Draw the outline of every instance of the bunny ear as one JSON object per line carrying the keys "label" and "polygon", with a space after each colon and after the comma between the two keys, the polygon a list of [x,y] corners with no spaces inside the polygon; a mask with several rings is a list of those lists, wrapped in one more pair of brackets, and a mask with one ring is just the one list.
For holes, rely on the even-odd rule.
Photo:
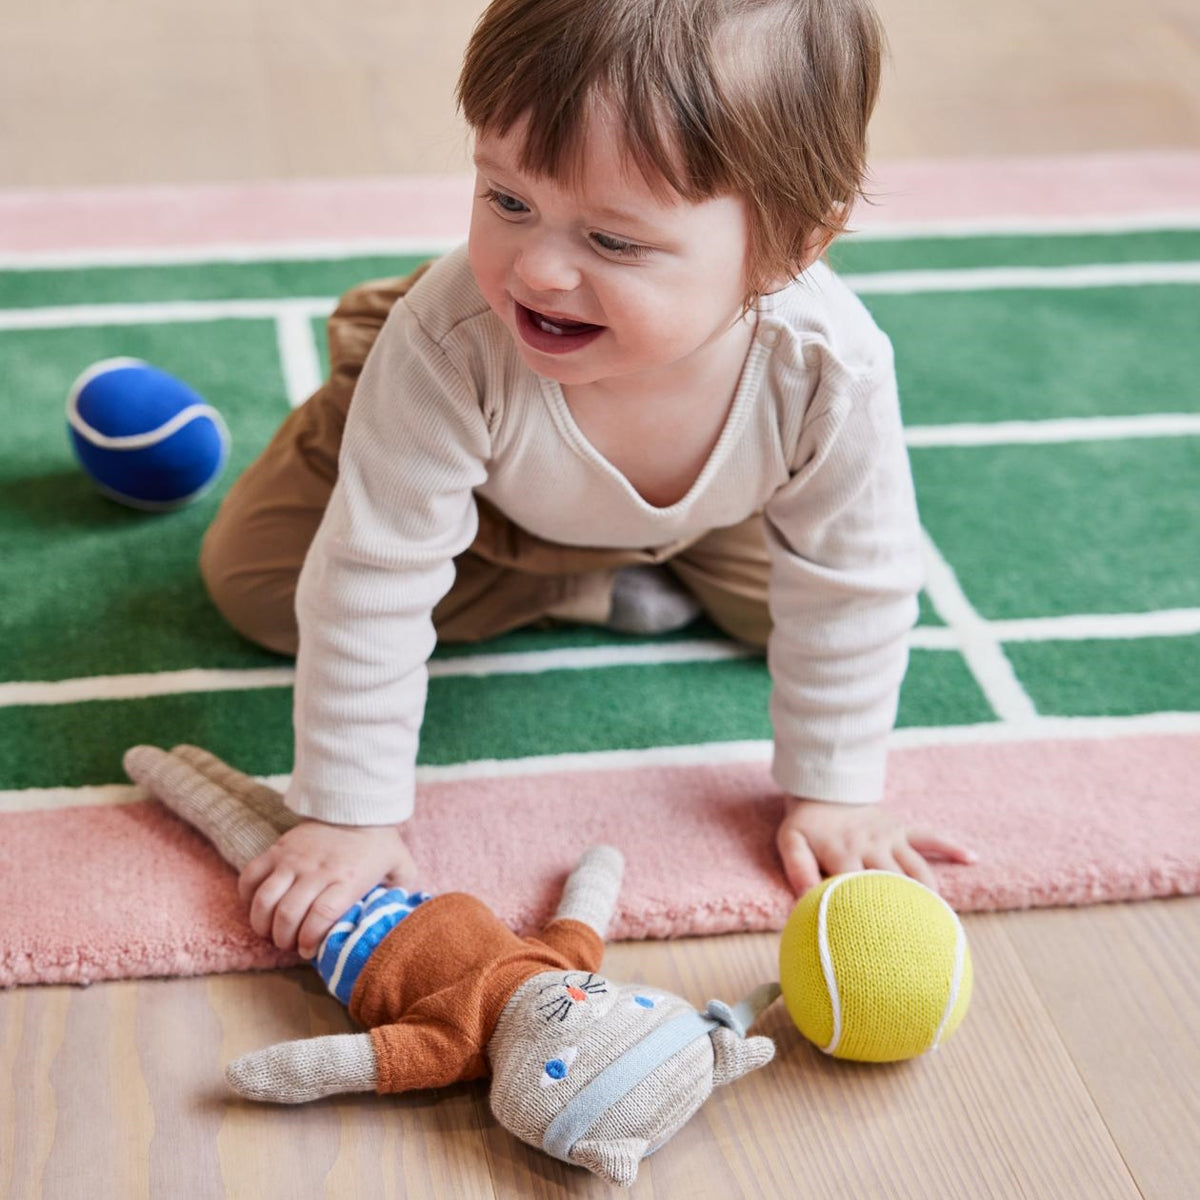
{"label": "bunny ear", "polygon": [[649,1148],[649,1142],[638,1137],[606,1140],[580,1140],[570,1150],[570,1160],[609,1182],[619,1186],[632,1186],[636,1179],[639,1165]]}
{"label": "bunny ear", "polygon": [[222,783],[216,782],[179,756],[152,746],[136,746],[125,753],[123,765],[130,778],[147,787],[152,794],[209,840],[225,860],[239,870],[277,841],[280,830],[247,805],[244,799]]}
{"label": "bunny ear", "polygon": [[171,756],[189,764],[200,774],[240,799],[246,807],[256,812],[281,833],[297,824],[302,818],[285,807],[282,796],[278,791],[239,771],[208,751],[196,746],[181,744],[170,749]]}
{"label": "bunny ear", "polygon": [[770,1038],[758,1036],[743,1039],[728,1028],[722,1027],[713,1031],[711,1035],[715,1060],[713,1078],[713,1087],[725,1085],[769,1063],[775,1055],[775,1045]]}

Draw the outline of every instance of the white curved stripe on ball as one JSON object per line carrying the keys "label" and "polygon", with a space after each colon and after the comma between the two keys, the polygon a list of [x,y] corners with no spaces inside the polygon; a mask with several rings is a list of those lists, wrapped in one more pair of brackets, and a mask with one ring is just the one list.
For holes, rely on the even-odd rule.
{"label": "white curved stripe on ball", "polygon": [[76,379],[72,386],[70,395],[75,396],[91,381],[101,375],[113,370],[133,367],[148,366],[145,360],[129,356],[118,356],[97,361],[85,369]]}
{"label": "white curved stripe on ball", "polygon": [[142,449],[167,439],[191,421],[207,416],[216,427],[223,449],[227,449],[230,441],[229,431],[219,411],[206,403],[189,405],[156,429],[137,434],[114,437],[104,434],[92,427],[78,411],[78,399],[87,384],[99,376],[118,369],[149,366],[144,360],[131,357],[116,357],[96,362],[79,375],[71,387],[67,402],[67,419],[72,428],[93,445],[100,449],[131,450]]}
{"label": "white curved stripe on ball", "polygon": [[149,447],[164,441],[186,425],[200,418],[208,417],[217,428],[222,442],[226,441],[229,435],[223,419],[218,411],[208,404],[193,404],[182,410],[162,425],[153,430],[138,434],[113,437],[101,433],[88,424],[72,403],[67,414],[71,426],[83,437],[97,448],[108,449],[133,450]]}
{"label": "white curved stripe on ball", "polygon": [[934,1052],[938,1049],[946,1027],[955,1008],[960,992],[965,961],[966,939],[961,922],[951,908],[955,921],[956,931],[955,964],[948,999],[940,1022],[929,1050]]}
{"label": "white curved stripe on ball", "polygon": [[820,903],[818,917],[818,950],[823,973],[831,1006],[833,1021],[833,1028],[831,1040],[827,1046],[822,1047],[823,1053],[833,1054],[840,1043],[842,1032],[842,1017],[840,997],[829,948],[827,926],[827,910],[831,896],[846,880],[864,872],[846,874],[830,884],[823,895]]}
{"label": "white curved stripe on ball", "polygon": [[827,910],[831,895],[847,880],[866,875],[890,874],[932,893],[949,913],[956,928],[955,962],[948,999],[932,1042],[926,1052],[937,1050],[958,998],[961,988],[966,952],[965,932],[957,913],[941,895],[910,877],[879,869],[868,869],[848,873],[836,879],[826,890],[822,897],[818,917],[818,947],[820,960],[831,1005],[833,1020],[833,1031],[830,1043],[821,1050],[832,1055],[838,1047],[842,1034],[842,1013],[840,997],[828,942],[827,921]]}

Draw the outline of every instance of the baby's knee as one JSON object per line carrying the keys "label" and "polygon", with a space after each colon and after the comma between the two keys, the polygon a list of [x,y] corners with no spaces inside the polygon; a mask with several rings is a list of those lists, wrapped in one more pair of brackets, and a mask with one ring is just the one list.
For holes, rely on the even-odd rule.
{"label": "baby's knee", "polygon": [[243,637],[273,652],[294,656],[298,645],[298,633],[294,608],[298,567],[282,568],[244,541],[218,516],[203,538],[199,560],[200,573],[207,591],[214,605],[228,623]]}
{"label": "baby's knee", "polygon": [[707,616],[726,633],[738,641],[755,648],[765,650],[771,633],[772,623],[767,603],[740,598],[736,604],[723,603],[705,607]]}

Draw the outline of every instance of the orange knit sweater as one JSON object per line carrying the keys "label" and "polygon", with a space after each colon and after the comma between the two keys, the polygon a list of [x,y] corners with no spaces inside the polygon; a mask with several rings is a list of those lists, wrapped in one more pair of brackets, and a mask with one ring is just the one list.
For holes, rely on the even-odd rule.
{"label": "orange knit sweater", "polygon": [[526,979],[544,971],[597,971],[605,943],[592,928],[574,919],[554,920],[538,935],[520,938],[509,929],[479,900],[463,893],[446,893],[424,902],[393,929],[364,966],[349,1003],[350,1016],[369,1029],[378,1064],[378,1092],[385,1093],[440,1086],[489,1074],[485,1050],[507,1000]]}

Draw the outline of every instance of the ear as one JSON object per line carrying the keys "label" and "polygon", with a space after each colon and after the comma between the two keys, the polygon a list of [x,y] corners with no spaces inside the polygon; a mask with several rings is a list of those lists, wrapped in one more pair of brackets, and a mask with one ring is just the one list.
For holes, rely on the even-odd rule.
{"label": "ear", "polygon": [[607,1181],[618,1186],[632,1186],[636,1179],[639,1165],[649,1147],[649,1142],[643,1139],[625,1138],[609,1140],[579,1141],[570,1152],[571,1161],[586,1168]]}
{"label": "ear", "polygon": [[825,253],[837,235],[834,231],[819,227],[810,232],[805,241],[799,260],[795,262],[792,270],[773,279],[763,289],[763,294],[771,294],[782,290],[801,276]]}
{"label": "ear", "polygon": [[[125,753],[124,766],[129,778],[143,785],[166,806],[208,839],[226,861],[239,870],[269,847],[279,837],[279,830],[248,805],[243,796],[229,787],[224,780],[214,781],[179,754],[169,754],[154,746],[136,746]],[[253,782],[226,767],[229,774],[254,786]]]}
{"label": "ear", "polygon": [[774,1057],[775,1046],[770,1038],[760,1036],[741,1038],[727,1028],[721,1027],[711,1033],[715,1061],[713,1079],[714,1087],[725,1085],[767,1064]]}

